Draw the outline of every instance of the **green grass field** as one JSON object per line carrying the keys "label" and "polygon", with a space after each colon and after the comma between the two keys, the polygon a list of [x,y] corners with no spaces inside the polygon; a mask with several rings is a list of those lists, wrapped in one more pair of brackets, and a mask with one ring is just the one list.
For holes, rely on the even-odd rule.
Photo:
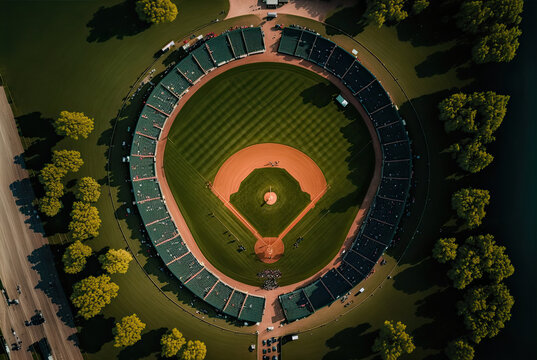
{"label": "green grass field", "polygon": [[[346,236],[370,181],[374,167],[374,154],[369,133],[362,119],[354,108],[341,109],[334,101],[339,92],[334,85],[312,72],[288,64],[270,63],[257,63],[234,68],[213,79],[197,91],[180,112],[170,131],[164,158],[164,165],[169,185],[200,248],[209,261],[227,275],[245,283],[256,285],[262,283],[255,275],[266,267],[278,269],[282,272],[281,285],[290,284],[311,276],[325,265],[337,252]],[[229,156],[250,145],[269,142],[288,145],[305,153],[321,168],[330,188],[319,202],[283,240],[286,250],[279,262],[270,265],[260,262],[254,252],[255,238],[216,197],[203,184],[213,179],[221,165]],[[305,238],[299,248],[293,248],[293,244],[300,235]],[[233,242],[225,233],[228,229],[240,243]],[[238,244],[243,244],[247,251],[237,253]],[[216,217],[207,216],[211,211]]]}
{"label": "green grass field", "polygon": [[[311,200],[309,194],[302,192],[300,185],[285,169],[268,168],[266,169],[256,169],[244,179],[240,186],[239,191],[231,195],[230,202],[263,237],[276,237],[295,219]],[[270,191],[274,192],[277,196],[277,200],[275,204],[271,205],[266,204],[264,200],[264,194]]]}

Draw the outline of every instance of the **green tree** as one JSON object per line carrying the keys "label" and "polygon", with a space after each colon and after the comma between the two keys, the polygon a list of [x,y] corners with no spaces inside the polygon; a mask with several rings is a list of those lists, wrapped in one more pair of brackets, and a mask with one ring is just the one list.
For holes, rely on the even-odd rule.
{"label": "green tree", "polygon": [[111,249],[105,254],[99,256],[99,260],[101,263],[104,270],[111,274],[118,273],[126,273],[128,269],[130,261],[134,260],[133,259],[132,255],[127,251],[123,249]]}
{"label": "green tree", "polygon": [[59,118],[54,122],[54,126],[56,131],[59,135],[71,137],[73,139],[78,140],[80,137],[87,138],[89,134],[93,131],[94,127],[94,120],[86,116],[81,112],[76,112],[62,111]]}
{"label": "green tree", "polygon": [[492,29],[490,34],[483,36],[474,46],[472,50],[472,57],[475,63],[506,62],[513,60],[520,44],[518,39],[523,32],[517,27],[508,28],[505,24],[496,24]]}
{"label": "green tree", "polygon": [[62,208],[62,204],[60,200],[58,198],[45,196],[39,200],[39,207],[41,212],[47,216],[51,217],[57,215],[61,208]]}
{"label": "green tree", "polygon": [[474,228],[481,225],[482,221],[486,214],[485,210],[485,206],[489,205],[490,201],[490,195],[488,190],[465,188],[454,193],[451,199],[452,207],[456,212],[459,217],[465,221],[469,228]]}
{"label": "green tree", "polygon": [[136,314],[132,315],[123,317],[120,322],[116,323],[112,333],[115,335],[114,342],[114,347],[120,347],[129,346],[133,345],[141,339],[141,333],[147,325],[139,319]]}
{"label": "green tree", "polygon": [[395,323],[392,321],[385,321],[383,327],[381,327],[379,336],[376,338],[372,349],[376,352],[380,352],[382,359],[387,360],[395,360],[405,353],[409,354],[413,352],[415,348],[412,336],[405,332],[407,326],[400,322]]}
{"label": "green tree", "polygon": [[456,242],[456,238],[442,238],[438,240],[433,248],[433,256],[438,262],[443,263],[454,260],[456,258],[457,250],[458,246]]}
{"label": "green tree", "polygon": [[439,110],[439,119],[444,122],[445,129],[448,133],[457,130],[467,133],[476,135],[481,142],[488,143],[494,140],[493,134],[499,127],[503,121],[507,111],[507,107],[510,97],[505,95],[500,95],[488,90],[487,92],[475,92],[471,94],[459,93],[454,94],[440,102],[438,106]]}
{"label": "green tree", "polygon": [[67,170],[59,167],[53,164],[47,164],[41,169],[39,177],[40,182],[44,185],[55,183],[59,183],[67,173]]}
{"label": "green tree", "polygon": [[186,348],[183,351],[181,355],[181,360],[204,360],[207,352],[205,344],[198,340],[194,341],[188,341]]}
{"label": "green tree", "polygon": [[470,332],[470,337],[475,343],[479,343],[483,338],[491,338],[497,335],[511,317],[511,310],[514,303],[514,300],[505,284],[497,284],[493,285],[470,288],[466,291],[462,300],[457,303],[457,308],[458,314],[462,316],[464,324]]}
{"label": "green tree", "polygon": [[77,172],[84,163],[81,157],[80,152],[73,150],[58,150],[60,151],[53,150],[52,161],[56,167],[65,169],[65,170],[73,172]]}
{"label": "green tree", "polygon": [[458,339],[449,343],[447,347],[445,352],[449,360],[472,360],[474,357],[474,350],[472,346],[462,339]]}
{"label": "green tree", "polygon": [[494,157],[486,151],[485,145],[478,141],[474,141],[461,148],[461,151],[457,153],[457,163],[462,169],[471,173],[476,173],[482,170],[486,167],[493,161]]}
{"label": "green tree", "polygon": [[174,21],[178,13],[176,5],[170,0],[137,0],[135,9],[138,15],[141,20],[148,23],[157,24],[163,23],[170,22]]}
{"label": "green tree", "polygon": [[456,24],[462,30],[473,34],[490,33],[493,27],[498,24],[503,24],[511,26],[519,25],[522,19],[521,15],[523,10],[523,0],[464,0],[456,17]]}
{"label": "green tree", "polygon": [[87,320],[100,313],[103,307],[110,303],[112,299],[118,295],[119,286],[111,281],[110,277],[106,275],[102,275],[97,277],[90,276],[74,284],[73,288],[73,292],[70,298],[73,304],[78,310],[78,314]]}
{"label": "green tree", "polygon": [[55,182],[49,182],[45,184],[45,194],[47,197],[56,198],[60,198],[63,196],[64,192],[64,186],[61,182],[57,182],[53,181]]}
{"label": "green tree", "polygon": [[71,221],[67,227],[72,231],[72,237],[76,240],[83,240],[91,237],[95,237],[99,234],[98,230],[101,225],[101,220],[97,208],[87,203],[81,202],[73,202],[73,209],[71,213]]}
{"label": "green tree", "polygon": [[75,195],[77,199],[84,202],[91,203],[97,202],[101,194],[101,187],[95,179],[91,177],[83,177],[78,181],[78,185],[76,190]]}
{"label": "green tree", "polygon": [[86,264],[88,258],[92,253],[91,247],[83,244],[78,240],[67,247],[62,257],[62,261],[64,265],[64,271],[69,274],[74,274],[78,273],[83,270]]}
{"label": "green tree", "polygon": [[468,237],[463,245],[458,248],[457,252],[457,256],[451,268],[448,272],[448,277],[453,280],[454,288],[463,289],[475,280],[480,279],[485,275],[493,282],[498,283],[510,276],[514,273],[514,269],[509,258],[505,253],[505,247],[497,245],[492,235],[481,235]]}
{"label": "green tree", "polygon": [[185,338],[184,338],[182,333],[175,328],[173,328],[163,335],[160,342],[162,347],[162,351],[161,352],[163,357],[175,357],[179,352],[186,342]]}

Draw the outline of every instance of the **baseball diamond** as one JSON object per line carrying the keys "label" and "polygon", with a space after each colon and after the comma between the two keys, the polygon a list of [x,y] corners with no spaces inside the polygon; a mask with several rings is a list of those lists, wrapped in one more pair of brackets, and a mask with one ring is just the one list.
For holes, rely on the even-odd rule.
{"label": "baseball diamond", "polygon": [[[152,241],[167,266],[188,289],[225,313],[246,321],[263,322],[266,299],[277,295],[287,321],[292,321],[308,315],[329,304],[364,279],[390,243],[405,206],[411,175],[411,157],[408,136],[391,100],[378,81],[351,55],[327,39],[299,28],[284,28],[278,51],[285,57],[274,55],[269,58],[296,64],[289,54],[312,61],[319,75],[328,70],[330,83],[310,71],[288,65],[263,62],[265,48],[263,32],[260,28],[239,29],[246,49],[262,54],[244,58],[235,54],[229,33],[209,40],[198,52],[206,50],[211,61],[200,62],[193,51],[165,76],[150,95],[138,122],[131,152],[131,173],[140,212]],[[294,136],[278,128],[278,122],[269,117],[270,112],[278,119],[288,119],[294,117],[289,104],[304,105],[303,113],[309,109],[308,119],[316,119],[316,109],[332,113],[330,121],[322,118],[321,124],[333,124],[346,141],[333,142],[315,127],[313,136],[299,145],[323,171],[330,186],[314,211],[307,214],[285,240],[323,236],[323,228],[349,231],[350,222],[361,223],[365,214],[359,200],[367,191],[365,204],[369,209],[363,225],[349,248],[342,243],[344,236],[334,237],[335,251],[324,251],[325,260],[312,273],[303,267],[299,269],[307,278],[297,278],[304,287],[282,286],[277,292],[259,289],[253,281],[245,281],[226,270],[226,261],[219,263],[207,248],[216,243],[209,233],[198,229],[213,229],[225,236],[218,242],[238,245],[234,258],[249,259],[241,253],[253,245],[253,236],[236,217],[225,208],[212,191],[215,172],[228,156],[246,146],[262,142],[280,143],[277,136],[266,136],[281,133],[285,139],[300,139],[309,133],[296,127]],[[339,110],[333,100],[339,89],[354,107]],[[333,177],[338,166],[346,169],[348,175],[339,179],[348,192],[338,193],[338,181]],[[248,120],[253,113],[256,120],[235,124],[232,115],[235,111]],[[252,109],[261,109],[252,97],[262,99],[272,106],[258,113]],[[234,85],[235,91],[219,91],[221,82]],[[225,63],[252,63],[226,71]],[[373,148],[377,166],[371,182],[371,161]],[[241,294],[242,303],[229,307],[234,294]],[[337,151],[339,145],[346,156],[330,158],[329,154]],[[217,287],[228,290],[218,292],[219,302],[211,295]],[[298,257],[284,255],[277,265]],[[203,119],[197,127],[191,126],[192,119]],[[245,102],[239,106],[231,99],[231,95]],[[331,226],[318,225],[326,216]],[[305,32],[309,37],[309,44],[300,40]],[[338,266],[333,265],[337,254],[342,254]],[[349,219],[337,226],[337,217]],[[345,87],[336,84],[335,78],[340,78]],[[332,207],[322,202],[328,199],[332,201]],[[223,107],[228,117],[218,111]],[[173,128],[168,118],[176,120]],[[318,148],[324,149],[325,153],[317,153]],[[348,169],[353,162],[357,169]],[[322,277],[314,276],[320,269]],[[315,234],[308,235],[307,227]],[[289,101],[285,107],[281,99]],[[195,86],[200,80],[203,87]],[[283,94],[275,89],[285,89]]]}

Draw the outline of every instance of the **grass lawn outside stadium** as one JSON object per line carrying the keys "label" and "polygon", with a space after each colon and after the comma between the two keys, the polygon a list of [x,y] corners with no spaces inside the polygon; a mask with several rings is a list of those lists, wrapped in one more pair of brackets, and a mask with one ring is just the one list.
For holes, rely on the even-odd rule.
{"label": "grass lawn outside stadium", "polygon": [[[295,219],[311,200],[309,194],[302,192],[300,185],[286,170],[275,168],[255,169],[241,184],[238,192],[232,194],[230,202],[256,229],[262,237],[276,237]],[[267,192],[274,192],[278,198],[275,203],[271,205],[266,202],[264,197]]]}
{"label": "grass lawn outside stadium", "polygon": [[[228,276],[251,285],[262,284],[255,274],[265,269],[279,269],[282,273],[280,285],[292,284],[313,275],[335,256],[346,236],[369,184],[374,168],[374,153],[369,133],[362,118],[354,107],[340,108],[333,99],[339,94],[336,87],[327,80],[308,70],[282,63],[255,63],[230,69],[199,88],[180,111],[169,132],[164,158],[164,166],[168,183],[196,241],[207,260]],[[321,169],[330,187],[325,195],[283,239],[286,250],[279,262],[271,264],[260,262],[254,251],[255,237],[205,186],[206,182],[213,180],[221,164],[240,149],[259,143],[277,143],[290,146],[307,154]],[[305,238],[297,249],[291,246],[301,235]],[[235,235],[239,242],[232,242],[225,230]],[[247,251],[236,252],[239,244],[245,247]]]}

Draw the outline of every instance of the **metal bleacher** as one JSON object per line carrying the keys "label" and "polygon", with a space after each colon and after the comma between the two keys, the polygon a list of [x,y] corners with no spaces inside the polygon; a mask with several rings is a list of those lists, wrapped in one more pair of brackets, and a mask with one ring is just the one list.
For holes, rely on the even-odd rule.
{"label": "metal bleacher", "polygon": [[166,74],[150,93],[140,113],[133,135],[130,154],[128,161],[135,203],[150,240],[162,261],[176,278],[195,295],[214,307],[216,310],[249,322],[260,322],[264,311],[265,298],[245,294],[225,284],[200,263],[186,245],[169,213],[156,176],[155,161],[156,145],[166,121],[173,112],[180,98],[199,80],[213,69],[235,59],[265,50],[263,34],[260,28],[249,28],[231,31],[203,42],[178,62],[174,67],[167,70]]}
{"label": "metal bleacher", "polygon": [[330,270],[318,280],[292,292],[280,295],[279,299],[288,322],[302,318],[331,303],[336,299],[348,293],[351,288],[357,285],[368,276],[391,243],[405,209],[411,183],[412,167],[412,155],[408,136],[405,125],[389,95],[371,72],[354,56],[328,39],[300,27],[291,26],[283,29],[278,52],[310,61],[328,71],[340,79],[358,101],[369,116],[381,144],[382,160],[381,168],[382,178],[372,203],[368,211],[358,234],[338,266]]}

